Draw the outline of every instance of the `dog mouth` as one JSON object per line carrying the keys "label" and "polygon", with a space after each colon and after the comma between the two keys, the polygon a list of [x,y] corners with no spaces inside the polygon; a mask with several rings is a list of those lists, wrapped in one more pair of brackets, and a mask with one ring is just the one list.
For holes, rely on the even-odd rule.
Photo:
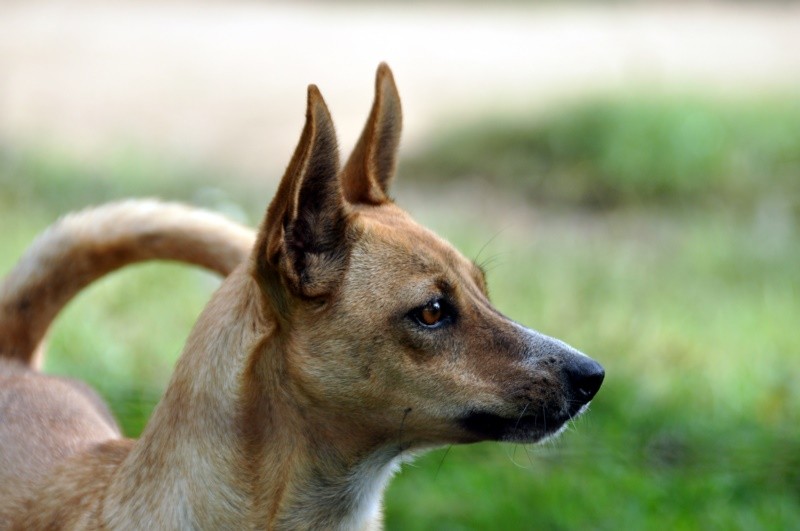
{"label": "dog mouth", "polygon": [[588,408],[588,403],[572,411],[561,414],[549,414],[545,413],[533,414],[522,414],[516,417],[508,417],[485,411],[478,411],[470,413],[458,420],[460,426],[480,440],[486,440],[528,443],[536,443],[558,435],[565,429],[568,421],[578,416]]}

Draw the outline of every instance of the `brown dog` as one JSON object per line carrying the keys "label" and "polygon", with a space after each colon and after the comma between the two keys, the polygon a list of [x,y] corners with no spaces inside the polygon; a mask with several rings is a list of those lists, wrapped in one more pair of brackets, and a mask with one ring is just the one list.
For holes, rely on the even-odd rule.
{"label": "brown dog", "polygon": [[[600,387],[604,374],[598,364],[563,343],[525,328],[498,313],[488,301],[483,272],[448,244],[416,223],[387,197],[387,188],[393,174],[401,124],[400,102],[389,67],[381,65],[377,76],[375,101],[364,131],[349,161],[340,169],[335,133],[328,110],[315,86],[309,87],[306,126],[248,259],[225,280],[198,320],[163,398],[139,441],[120,439],[115,424],[80,391],[20,367],[7,376],[0,395],[0,459],[13,465],[0,470],[2,489],[15,495],[0,499],[0,518],[19,528],[268,529],[379,529],[382,491],[398,464],[414,450],[484,440],[535,442],[560,432],[567,421],[582,412]],[[25,363],[31,356],[30,345],[10,356]]]}

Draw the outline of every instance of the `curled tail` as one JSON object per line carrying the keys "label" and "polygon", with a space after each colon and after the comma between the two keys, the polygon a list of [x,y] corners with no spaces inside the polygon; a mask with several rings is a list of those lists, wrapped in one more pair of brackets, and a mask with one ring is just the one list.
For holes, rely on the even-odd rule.
{"label": "curled tail", "polygon": [[152,200],[128,200],[72,213],[59,220],[36,239],[0,286],[0,358],[13,359],[29,366],[35,365],[36,350],[55,316],[79,291],[95,280],[126,265],[148,260],[174,260],[201,266],[225,276],[249,256],[254,242],[254,232],[217,214],[183,205]]}

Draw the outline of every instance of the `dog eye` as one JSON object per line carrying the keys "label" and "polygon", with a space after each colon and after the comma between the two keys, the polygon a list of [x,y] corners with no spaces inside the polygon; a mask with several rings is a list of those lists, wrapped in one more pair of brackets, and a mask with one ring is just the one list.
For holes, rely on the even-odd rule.
{"label": "dog eye", "polygon": [[440,299],[434,299],[423,306],[411,311],[410,316],[420,325],[428,329],[436,328],[451,320],[453,313],[448,304]]}

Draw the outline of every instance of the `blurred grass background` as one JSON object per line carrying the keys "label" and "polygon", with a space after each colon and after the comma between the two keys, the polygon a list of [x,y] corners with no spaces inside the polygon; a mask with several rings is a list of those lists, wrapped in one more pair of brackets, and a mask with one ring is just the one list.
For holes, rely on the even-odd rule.
{"label": "blurred grass background", "polygon": [[[606,365],[607,380],[589,412],[558,440],[536,447],[492,443],[438,450],[421,457],[396,478],[386,494],[387,529],[790,529],[800,523],[800,334],[797,327],[800,314],[800,100],[790,96],[719,101],[707,98],[668,95],[598,99],[543,115],[494,117],[451,125],[401,162],[397,200],[424,223],[488,266],[491,295],[499,309],[524,324],[568,341]],[[165,385],[185,337],[217,281],[205,273],[172,265],[155,264],[136,267],[101,281],[76,299],[58,320],[50,340],[46,370],[83,378],[104,393],[130,436],[138,435]],[[88,166],[54,151],[0,146],[0,274],[8,270],[31,240],[60,213],[130,194],[178,199],[220,210],[255,226],[273,191],[253,184],[214,186],[227,179],[224,170],[192,167],[136,152],[122,153]]]}
{"label": "blurred grass background", "polygon": [[800,193],[800,159],[800,98],[780,96],[722,100],[700,95],[636,95],[622,99],[617,95],[591,100],[532,119],[493,116],[444,129],[422,154],[408,162],[409,173],[425,180],[459,180],[474,174],[486,183],[512,189],[539,203],[600,207],[627,206],[645,203],[685,203],[750,207],[769,196],[797,198]]}

